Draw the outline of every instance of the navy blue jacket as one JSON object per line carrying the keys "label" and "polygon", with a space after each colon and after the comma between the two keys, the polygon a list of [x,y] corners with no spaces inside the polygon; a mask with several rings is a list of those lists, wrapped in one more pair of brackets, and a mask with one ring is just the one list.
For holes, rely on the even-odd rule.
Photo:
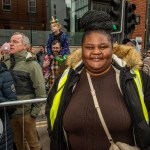
{"label": "navy blue jacket", "polygon": [[[69,45],[68,37],[66,33],[62,32],[60,32],[60,35],[58,40],[60,41],[62,47],[62,51],[61,49],[60,54],[61,56],[70,54]],[[49,56],[52,55],[53,55],[52,48],[51,47],[51,43],[55,40],[54,37],[54,33],[50,33],[52,34],[49,34],[49,38],[47,44],[47,52]]]}
{"label": "navy blue jacket", "polygon": [[[0,107],[0,133],[0,150],[12,150],[13,148],[13,136],[10,121],[9,116],[14,112],[15,108],[14,106],[10,106],[6,107]],[[13,79],[10,73],[7,69],[2,67],[0,63],[0,103],[10,101],[16,100],[16,96],[15,89],[13,81]],[[7,139],[7,143],[6,141]]]}

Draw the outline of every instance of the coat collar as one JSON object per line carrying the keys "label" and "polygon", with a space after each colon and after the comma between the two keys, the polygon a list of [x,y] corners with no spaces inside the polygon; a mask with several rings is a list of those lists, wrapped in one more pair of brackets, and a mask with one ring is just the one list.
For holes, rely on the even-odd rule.
{"label": "coat collar", "polygon": [[34,56],[29,52],[26,50],[21,51],[19,52],[14,54],[15,61],[16,63],[20,61],[27,61],[33,59],[31,60],[35,60],[35,56]]}
{"label": "coat collar", "polygon": [[[135,68],[139,70],[140,70],[143,64],[142,59],[142,58],[141,54],[137,51],[136,50],[135,48],[128,46],[124,45],[120,45],[116,43],[113,46],[113,53],[112,58],[119,66],[124,67],[126,66],[131,68]],[[80,48],[76,50],[71,53],[68,57],[66,61],[67,66],[74,68],[77,68],[81,63],[82,65],[82,49]]]}

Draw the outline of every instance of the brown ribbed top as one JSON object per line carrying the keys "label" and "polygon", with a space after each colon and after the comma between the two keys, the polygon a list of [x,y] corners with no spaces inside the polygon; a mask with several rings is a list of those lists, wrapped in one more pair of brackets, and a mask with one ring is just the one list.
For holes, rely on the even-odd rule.
{"label": "brown ribbed top", "polygon": [[[81,74],[81,78],[74,91],[70,102],[65,112],[63,119],[63,123],[64,127],[67,132],[68,141],[71,150],[109,150],[110,144],[104,131],[100,121],[96,110],[94,106],[93,100],[90,91],[90,89],[85,70],[83,70]],[[110,133],[115,141],[119,141],[127,143],[131,145],[134,145],[132,133],[131,120],[120,91],[117,84],[116,79],[115,72],[112,67],[106,74],[96,77],[91,77],[96,93],[99,104],[105,121]]]}

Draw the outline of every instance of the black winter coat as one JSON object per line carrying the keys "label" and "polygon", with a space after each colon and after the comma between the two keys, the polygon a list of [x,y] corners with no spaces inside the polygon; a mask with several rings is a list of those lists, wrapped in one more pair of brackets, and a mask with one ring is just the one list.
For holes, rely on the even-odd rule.
{"label": "black winter coat", "polygon": [[[121,71],[120,72],[120,77],[119,77],[121,89],[130,114],[135,131],[134,130],[136,141],[141,150],[150,150],[150,128],[148,124],[147,125],[144,119],[143,114],[140,103],[138,92],[135,84],[133,79],[134,75],[130,73],[130,68],[126,67],[122,68],[114,63],[116,69]],[[84,65],[80,65],[76,70],[72,69],[70,69],[67,80],[65,84],[64,90],[63,93],[61,97],[61,101],[53,129],[53,131],[51,131],[50,119],[49,112],[51,108],[53,101],[53,99],[56,93],[59,80],[60,79],[57,79],[54,85],[49,94],[48,99],[47,97],[46,113],[48,120],[48,130],[49,134],[51,137],[51,149],[54,150],[66,150],[67,146],[62,126],[62,123],[63,115],[66,109],[71,97],[73,88],[74,86],[78,81],[80,77],[79,71],[80,72],[83,66]],[[150,79],[148,75],[143,72],[141,72],[141,77],[143,82],[145,103],[147,107],[148,113],[150,119]]]}
{"label": "black winter coat", "polygon": [[[0,150],[12,150],[13,148],[13,136],[11,127],[10,120],[9,116],[14,112],[15,108],[14,106],[10,106],[6,107],[0,107]],[[0,103],[10,101],[16,100],[16,96],[15,89],[13,81],[13,79],[10,73],[7,69],[2,67],[0,63]]]}

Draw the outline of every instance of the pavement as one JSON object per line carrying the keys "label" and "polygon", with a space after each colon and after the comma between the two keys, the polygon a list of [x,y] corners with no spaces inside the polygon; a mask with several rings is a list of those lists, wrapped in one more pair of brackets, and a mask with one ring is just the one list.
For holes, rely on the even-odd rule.
{"label": "pavement", "polygon": [[36,125],[39,137],[41,148],[43,150],[50,150],[50,140],[47,129],[47,119],[45,115],[45,103],[42,107],[41,112],[40,112],[38,117],[37,118]]}

